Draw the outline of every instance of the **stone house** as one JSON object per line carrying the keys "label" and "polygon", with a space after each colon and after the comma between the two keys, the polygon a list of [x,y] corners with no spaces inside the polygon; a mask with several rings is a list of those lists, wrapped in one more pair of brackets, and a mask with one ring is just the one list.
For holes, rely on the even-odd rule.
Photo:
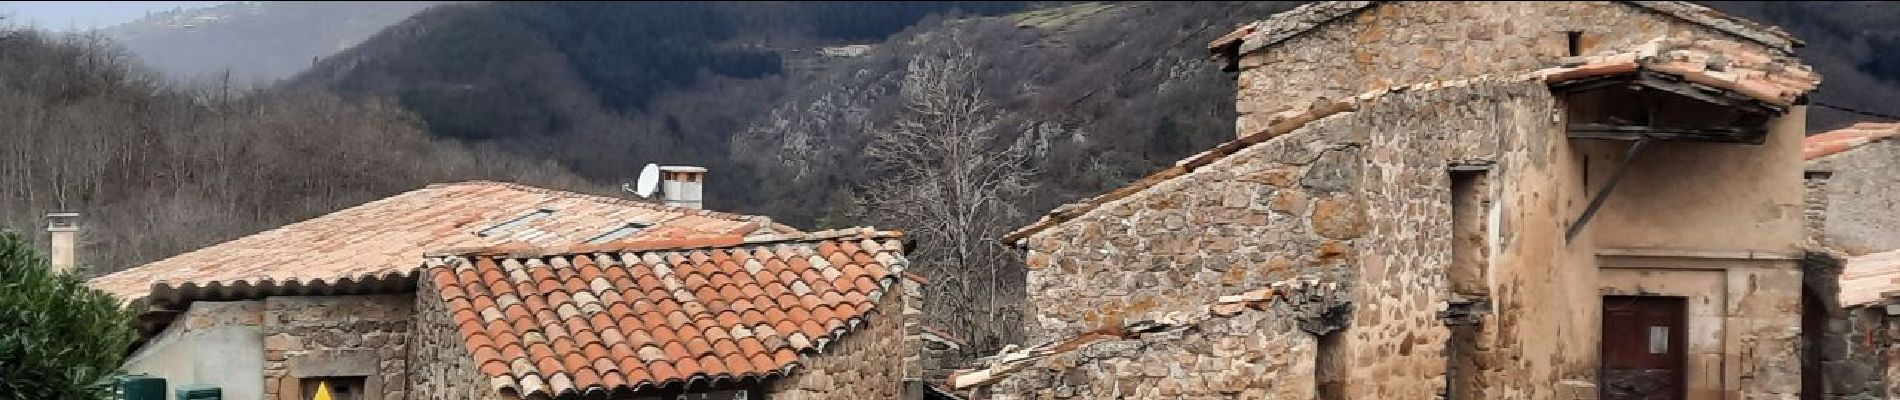
{"label": "stone house", "polygon": [[1891,211],[1900,209],[1900,194],[1892,189],[1900,186],[1900,143],[1892,140],[1900,136],[1900,122],[1863,122],[1839,129],[1813,135],[1805,139],[1804,150],[1812,193],[1810,202],[1821,215],[1816,215],[1816,230],[1808,235],[1822,242],[1817,245],[1839,250],[1851,256],[1900,249],[1900,215]]}
{"label": "stone house", "polygon": [[1900,397],[1900,353],[1900,301],[1900,221],[1893,211],[1900,208],[1900,194],[1890,189],[1900,171],[1900,147],[1888,140],[1900,136],[1900,123],[1878,123],[1866,122],[1810,136],[1804,140],[1804,156],[1807,160],[1807,236],[1813,249],[1807,258],[1805,283],[1814,296],[1804,299],[1805,326],[1822,327],[1809,335],[1812,352],[1805,367],[1820,376],[1812,390],[1830,399],[1880,399]]}
{"label": "stone house", "polygon": [[124,368],[163,378],[172,386],[201,383],[220,387],[227,399],[310,399],[320,384],[342,399],[693,398],[894,398],[916,374],[907,319],[918,280],[907,278],[900,234],[867,228],[807,233],[757,217],[639,202],[502,183],[472,182],[435,185],[94,279],[89,285],[148,307],[139,318],[141,337]]}
{"label": "stone house", "polygon": [[1238,137],[1120,189],[1061,208],[1004,238],[1026,251],[1031,346],[1007,349],[979,367],[952,376],[951,386],[982,398],[1319,399],[1431,398],[1660,399],[1798,398],[1803,388],[1801,311],[1804,207],[1801,171],[1805,97],[1820,79],[1791,54],[1800,41],[1778,30],[1683,2],[1316,2],[1244,27],[1212,44],[1216,57],[1238,72]]}

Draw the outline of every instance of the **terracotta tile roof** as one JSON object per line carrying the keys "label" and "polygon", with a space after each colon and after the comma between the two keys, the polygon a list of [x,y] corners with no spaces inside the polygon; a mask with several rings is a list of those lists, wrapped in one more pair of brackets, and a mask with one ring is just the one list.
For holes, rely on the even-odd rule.
{"label": "terracotta tile roof", "polygon": [[1843,128],[1805,137],[1803,145],[1803,155],[1806,160],[1813,160],[1854,149],[1867,144],[1883,141],[1900,136],[1900,122],[1862,122]]}
{"label": "terracotta tile roof", "polygon": [[1737,42],[1717,40],[1667,37],[1652,40],[1629,51],[1568,59],[1565,66],[1534,72],[1551,84],[1596,77],[1625,75],[1644,70],[1676,76],[1695,84],[1740,94],[1756,100],[1779,106],[1793,105],[1819,85],[1820,77],[1810,67],[1791,57],[1767,55],[1751,51]]}
{"label": "terracotta tile roof", "polygon": [[497,392],[525,398],[624,395],[648,389],[689,383],[757,380],[783,376],[800,365],[800,356],[816,354],[837,338],[866,323],[906,265],[898,233],[864,228],[797,235],[711,238],[697,242],[651,243],[631,242],[619,249],[589,248],[579,253],[557,249],[503,248],[431,259],[426,278],[452,314],[475,362]]}
{"label": "terracotta tile roof", "polygon": [[1882,293],[1900,291],[1900,249],[1887,252],[1868,254],[1847,259],[1840,278],[1840,304],[1845,307],[1870,305],[1879,302],[1886,296]]}
{"label": "terracotta tile roof", "polygon": [[[1211,42],[1208,47],[1218,57],[1249,53],[1284,41],[1380,3],[1376,1],[1315,1],[1274,15],[1265,20],[1247,24]],[[1735,16],[1686,1],[1624,1],[1623,3],[1693,23],[1768,46],[1786,53],[1803,44],[1800,40],[1778,27]]]}
{"label": "terracotta tile roof", "polygon": [[954,390],[963,390],[995,383],[1015,373],[1041,364],[1042,360],[1083,349],[1094,344],[1111,341],[1140,339],[1153,333],[1182,331],[1212,319],[1233,317],[1249,310],[1265,310],[1277,304],[1303,306],[1309,310],[1294,310],[1300,312],[1331,313],[1348,304],[1348,296],[1337,283],[1304,278],[1297,278],[1274,283],[1266,287],[1234,295],[1222,296],[1197,310],[1170,313],[1155,320],[1137,322],[1094,330],[1028,347],[1007,346],[996,355],[987,358],[984,368],[959,370],[952,373],[946,386]]}
{"label": "terracotta tile roof", "polygon": [[[217,287],[224,288],[276,286],[410,274],[426,251],[455,247],[490,246],[511,243],[530,245],[582,243],[632,223],[653,224],[623,239],[687,238],[768,232],[797,232],[763,217],[682,208],[505,183],[477,181],[430,186],[92,279],[89,285],[131,301],[145,297],[154,290]],[[481,237],[477,232],[518,219],[523,221]],[[541,216],[525,218],[542,210],[553,210]]]}

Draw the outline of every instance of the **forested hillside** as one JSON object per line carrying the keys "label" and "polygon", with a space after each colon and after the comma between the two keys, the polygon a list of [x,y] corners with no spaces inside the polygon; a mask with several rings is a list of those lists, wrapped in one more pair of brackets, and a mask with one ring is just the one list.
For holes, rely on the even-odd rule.
{"label": "forested hillside", "polygon": [[[1204,44],[1242,23],[1265,18],[1300,2],[956,3],[751,3],[627,4],[498,2],[437,7],[323,62],[295,81],[301,86],[332,89],[352,98],[386,98],[420,114],[435,135],[493,143],[520,155],[553,159],[591,179],[608,182],[628,179],[645,162],[710,166],[709,206],[770,216],[803,227],[873,223],[917,232],[924,273],[953,293],[932,293],[982,310],[934,310],[933,315],[959,315],[945,326],[1017,325],[1007,300],[1020,295],[1015,260],[997,255],[994,237],[1059,204],[1109,190],[1231,137],[1233,81],[1208,59]],[[1847,16],[1865,5],[1722,4],[1715,6],[1778,23],[1809,38],[1808,58],[1829,76],[1821,100],[1879,109],[1873,94],[1893,92],[1898,74],[1873,55],[1897,31],[1882,18]],[[980,187],[1024,187],[983,197],[936,191],[931,175],[958,172],[936,166],[977,162],[1002,162],[1015,168]],[[984,134],[942,142],[916,134],[949,109],[923,112],[946,101],[985,111],[975,117]],[[968,146],[992,152],[994,157],[889,156],[922,148]],[[1859,116],[1816,108],[1816,127],[1830,127]],[[953,218],[919,204],[932,198],[973,210]],[[956,332],[986,343],[1007,342],[1008,331]],[[944,86],[931,76],[957,76],[964,86]],[[987,223],[928,224],[919,218]],[[909,144],[892,144],[892,136],[909,138]],[[952,248],[959,257],[932,252]]]}
{"label": "forested hillside", "polygon": [[99,36],[50,37],[33,31],[0,29],[0,132],[0,228],[32,233],[44,229],[43,214],[62,210],[83,212],[82,261],[93,273],[110,272],[433,183],[483,178],[588,190],[597,189],[549,162],[532,160],[431,137],[413,115],[388,103],[349,100],[314,91],[273,91],[244,96],[217,88],[173,87]]}
{"label": "forested hillside", "polygon": [[265,85],[308,69],[317,57],[330,55],[355,45],[385,28],[440,1],[245,1],[208,7],[153,13],[141,19],[103,29],[101,33],[113,39],[154,70],[176,80],[222,81],[227,78],[239,86]]}
{"label": "forested hillside", "polygon": [[[1217,142],[1231,131],[1230,82],[1207,62],[1201,44],[1238,24],[1288,7],[1286,2],[1077,4],[1052,6],[1005,16],[983,16],[1026,7],[1017,3],[693,3],[689,4],[501,3],[440,6],[394,27],[354,49],[326,59],[296,81],[303,86],[330,88],[349,97],[387,98],[419,113],[436,135],[494,142],[519,153],[559,160],[585,176],[604,181],[624,180],[647,162],[705,165],[714,169],[709,196],[714,207],[770,215],[797,224],[813,224],[848,201],[841,195],[869,177],[855,151],[891,113],[896,81],[911,56],[946,44],[932,34],[957,30],[965,45],[990,61],[983,72],[990,91],[1009,114],[1035,116],[1024,128],[1064,142],[1047,144],[1051,187],[1024,205],[1036,209],[1107,188]],[[871,45],[861,56],[818,55],[826,46]]]}
{"label": "forested hillside", "polygon": [[[351,97],[391,99],[421,115],[436,135],[496,143],[517,154],[555,159],[587,177],[606,182],[628,179],[646,162],[710,166],[709,207],[767,215],[803,227],[872,224],[914,232],[921,271],[936,282],[932,312],[982,346],[1010,341],[1011,329],[981,330],[1019,325],[1020,269],[994,239],[1057,204],[1110,189],[1232,136],[1232,80],[1207,58],[1204,44],[1238,25],[1292,7],[1293,2],[1096,3],[1045,4],[1002,15],[1021,4],[808,3],[636,5],[501,3],[437,6],[369,40],[364,45],[325,60],[296,81],[301,86],[329,88]],[[928,187],[929,181],[890,183],[901,164],[942,165],[971,159],[892,160],[873,157],[876,149],[904,148],[875,139],[917,131],[918,105],[940,100],[915,96],[923,85],[963,94],[953,101],[983,105],[983,136],[959,143],[996,151],[1020,149],[1027,157],[1002,183],[1027,185],[1031,190],[999,192],[995,197],[949,194],[935,197],[874,188]],[[968,200],[971,213],[948,219],[985,222],[937,226],[910,217],[931,213],[921,203],[933,199],[948,203]],[[937,76],[961,76],[950,87]],[[952,74],[940,62],[958,60]],[[925,168],[922,173],[956,173]]]}

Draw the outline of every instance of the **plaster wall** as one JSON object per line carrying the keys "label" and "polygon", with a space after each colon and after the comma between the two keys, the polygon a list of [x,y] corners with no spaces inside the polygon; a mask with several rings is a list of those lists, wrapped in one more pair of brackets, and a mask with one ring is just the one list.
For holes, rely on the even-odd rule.
{"label": "plaster wall", "polygon": [[1798,282],[1802,279],[1795,260],[1765,260],[1617,256],[1603,258],[1604,269],[1601,289],[1605,295],[1648,295],[1685,297],[1689,300],[1688,321],[1689,360],[1687,373],[1690,399],[1772,399],[1797,397],[1800,384],[1800,293],[1798,285],[1775,285],[1776,282]]}
{"label": "plaster wall", "polygon": [[[1802,245],[1805,203],[1801,143],[1805,130],[1805,107],[1798,106],[1769,122],[1769,134],[1762,145],[1674,142],[1652,142],[1636,156],[1623,180],[1614,188],[1602,210],[1586,227],[1600,249],[1639,251],[1651,250],[1773,254],[1785,257],[1797,257]],[[1589,165],[1587,188],[1593,194],[1601,190],[1626,155],[1629,142],[1577,141],[1576,148]]]}
{"label": "plaster wall", "polygon": [[127,373],[149,375],[166,379],[167,391],[189,384],[207,384],[218,386],[226,398],[245,399],[264,397],[262,333],[262,301],[239,301],[235,302],[195,302],[165,331],[129,358],[124,367]]}

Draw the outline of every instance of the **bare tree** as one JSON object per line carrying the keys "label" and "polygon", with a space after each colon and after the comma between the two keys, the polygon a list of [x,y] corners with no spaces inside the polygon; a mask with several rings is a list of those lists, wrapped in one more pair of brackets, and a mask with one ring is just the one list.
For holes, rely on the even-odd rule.
{"label": "bare tree", "polygon": [[[877,132],[865,152],[883,178],[869,184],[859,200],[872,219],[885,220],[907,229],[917,244],[912,260],[931,282],[925,307],[931,317],[975,341],[976,347],[990,347],[1011,341],[1020,333],[1020,301],[1023,270],[1018,259],[997,239],[1018,221],[1020,213],[1013,202],[1033,189],[1031,139],[1006,112],[996,107],[978,83],[986,61],[954,34],[947,45],[912,59],[900,86],[905,111]],[[1002,136],[1013,132],[1014,139]]]}

